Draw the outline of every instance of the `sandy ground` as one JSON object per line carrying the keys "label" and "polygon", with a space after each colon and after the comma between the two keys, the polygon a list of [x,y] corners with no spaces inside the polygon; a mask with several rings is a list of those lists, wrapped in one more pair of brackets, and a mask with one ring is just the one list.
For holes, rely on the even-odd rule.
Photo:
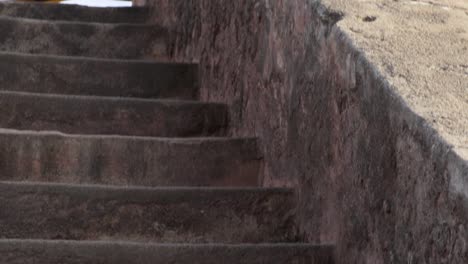
{"label": "sandy ground", "polygon": [[454,146],[455,151],[459,153],[464,159],[468,160],[468,1],[464,0],[342,0],[323,0],[324,5],[343,12],[346,16],[337,24],[354,40],[356,45],[364,51],[367,56],[388,80],[413,110],[430,122],[446,141]]}

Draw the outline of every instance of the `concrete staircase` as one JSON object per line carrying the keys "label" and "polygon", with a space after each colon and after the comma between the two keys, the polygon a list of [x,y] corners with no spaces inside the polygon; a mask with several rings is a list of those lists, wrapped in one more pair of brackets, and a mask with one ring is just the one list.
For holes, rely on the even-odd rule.
{"label": "concrete staircase", "polygon": [[199,263],[268,263],[272,264],[301,263],[332,264],[333,260],[333,247],[299,243],[294,221],[294,192],[285,188],[262,188],[257,185],[262,158],[255,138],[226,138],[229,117],[226,105],[197,102],[197,65],[152,61],[156,58],[165,61],[170,32],[159,26],[144,24],[148,11],[140,8],[101,9],[43,4],[0,4],[0,263],[37,263],[41,264],[86,263],[100,264]]}

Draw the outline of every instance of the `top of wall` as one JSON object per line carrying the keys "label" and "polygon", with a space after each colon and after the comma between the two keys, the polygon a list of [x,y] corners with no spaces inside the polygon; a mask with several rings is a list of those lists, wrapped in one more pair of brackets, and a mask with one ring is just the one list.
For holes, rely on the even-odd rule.
{"label": "top of wall", "polygon": [[345,17],[337,24],[354,42],[385,77],[393,88],[417,114],[426,119],[454,149],[463,159],[468,160],[468,1],[462,0],[322,0],[324,5],[334,10],[343,12]]}

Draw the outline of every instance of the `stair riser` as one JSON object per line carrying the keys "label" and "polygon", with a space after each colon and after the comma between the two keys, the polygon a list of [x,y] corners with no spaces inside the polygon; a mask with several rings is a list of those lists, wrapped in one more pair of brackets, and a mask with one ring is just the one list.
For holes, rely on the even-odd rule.
{"label": "stair riser", "polygon": [[100,98],[51,96],[9,93],[0,93],[0,127],[27,130],[43,130],[58,131],[66,133],[79,134],[124,135],[166,137],[184,137],[222,135],[227,125],[227,107],[220,104],[206,104],[186,102],[173,102]]}
{"label": "stair riser", "polygon": [[148,9],[144,8],[91,8],[80,6],[71,5],[35,4],[11,3],[0,3],[0,16],[8,16],[29,18],[36,19],[61,20],[72,21],[95,22],[106,23],[115,23],[119,22],[124,23],[144,23],[148,17],[149,14]]}
{"label": "stair riser", "polygon": [[259,245],[239,246],[226,246],[166,245],[151,245],[143,246],[139,245],[92,243],[88,244],[57,242],[42,242],[38,243],[30,242],[0,243],[0,262],[4,263],[15,264],[33,263],[38,264],[97,264],[143,264],[166,263],[191,264],[258,264],[262,263],[277,264],[333,264],[333,248],[325,246],[283,246],[279,245],[263,246]]}
{"label": "stair riser", "polygon": [[68,57],[58,57],[0,53],[0,89],[4,90],[39,93],[46,93],[107,96],[153,98],[169,98],[192,99],[196,98],[198,93],[197,77],[198,73],[197,66],[193,64],[150,63],[133,61],[107,60],[79,59]]}
{"label": "stair riser", "polygon": [[2,133],[0,137],[0,179],[5,180],[19,180],[65,182],[110,184],[121,185],[171,186],[253,186],[257,185],[260,165],[260,159],[255,140],[223,140],[175,141],[159,139],[151,139],[111,137],[67,137],[52,135]]}
{"label": "stair riser", "polygon": [[264,190],[253,191],[239,190],[170,190],[147,190],[70,187],[61,186],[0,184],[0,237],[6,238],[96,240],[120,240],[144,242],[186,243],[248,243],[290,241],[294,239],[294,234],[291,229],[293,201],[291,192]]}
{"label": "stair riser", "polygon": [[167,46],[169,39],[168,31],[158,26],[146,25],[118,24],[92,24],[61,22],[51,22],[40,20],[19,19],[6,17],[0,17],[0,50],[4,51],[43,54],[108,58],[134,59],[143,58],[167,58],[168,52]]}

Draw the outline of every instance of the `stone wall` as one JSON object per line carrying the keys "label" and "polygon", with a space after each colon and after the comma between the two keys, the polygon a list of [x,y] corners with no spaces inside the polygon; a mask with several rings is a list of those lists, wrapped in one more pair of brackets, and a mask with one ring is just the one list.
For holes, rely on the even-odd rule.
{"label": "stone wall", "polygon": [[293,186],[298,188],[298,228],[306,241],[336,244],[340,263],[468,263],[468,166],[426,121],[413,112],[352,41],[336,24],[344,15],[311,0],[284,1],[254,0],[148,0],[148,5],[153,6],[153,21],[171,28],[177,32],[170,52],[175,60],[199,62],[202,85],[200,95],[203,100],[227,103],[231,108],[233,128],[231,132],[233,136],[256,136],[261,139],[264,156],[264,186]]}

